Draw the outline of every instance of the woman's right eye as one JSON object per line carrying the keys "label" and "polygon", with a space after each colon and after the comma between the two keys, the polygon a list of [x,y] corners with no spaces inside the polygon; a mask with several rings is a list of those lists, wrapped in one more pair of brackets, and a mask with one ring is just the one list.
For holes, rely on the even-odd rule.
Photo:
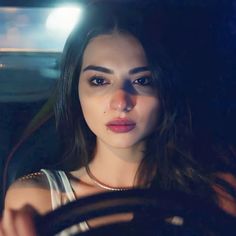
{"label": "woman's right eye", "polygon": [[90,85],[95,86],[103,86],[109,84],[109,83],[105,78],[97,76],[94,76],[90,78],[89,81]]}

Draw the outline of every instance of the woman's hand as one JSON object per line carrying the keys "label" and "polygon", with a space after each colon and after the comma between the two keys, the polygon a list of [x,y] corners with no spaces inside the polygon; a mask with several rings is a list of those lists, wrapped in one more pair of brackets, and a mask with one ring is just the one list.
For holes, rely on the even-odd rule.
{"label": "woman's hand", "polygon": [[36,236],[36,232],[35,230],[33,218],[37,213],[35,209],[28,205],[18,210],[6,209],[4,211],[3,216],[0,222],[0,236]]}

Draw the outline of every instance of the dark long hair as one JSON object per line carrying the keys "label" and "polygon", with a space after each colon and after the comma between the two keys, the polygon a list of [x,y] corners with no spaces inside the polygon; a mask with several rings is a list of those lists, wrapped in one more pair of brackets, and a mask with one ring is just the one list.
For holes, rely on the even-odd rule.
{"label": "dark long hair", "polygon": [[55,108],[57,127],[62,139],[64,150],[64,157],[65,163],[69,164],[68,168],[78,168],[86,165],[91,161],[96,142],[96,137],[89,129],[84,119],[81,109],[78,93],[78,83],[81,68],[83,53],[90,40],[98,35],[111,33],[115,29],[130,34],[137,38],[141,43],[145,51],[160,101],[161,105],[161,109],[158,123],[155,130],[147,139],[146,149],[143,160],[137,173],[137,180],[141,185],[158,187],[164,189],[176,189],[198,194],[206,194],[210,193],[208,177],[201,166],[197,163],[192,154],[192,146],[191,113],[187,103],[181,90],[181,79],[174,61],[169,54],[169,50],[165,45],[163,34],[165,33],[165,20],[161,6],[157,7],[131,4],[111,3],[113,4],[99,2],[87,7],[82,20],[77,26],[68,39],[64,51],[61,76],[58,86],[58,93],[57,102]]}

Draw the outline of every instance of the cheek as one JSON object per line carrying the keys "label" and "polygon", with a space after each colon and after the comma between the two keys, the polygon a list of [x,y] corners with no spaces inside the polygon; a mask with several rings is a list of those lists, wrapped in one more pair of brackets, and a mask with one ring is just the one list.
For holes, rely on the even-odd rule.
{"label": "cheek", "polygon": [[91,103],[92,102],[88,100],[90,99],[82,99],[81,101],[80,99],[81,107],[83,114],[84,117],[87,122],[91,120],[94,116],[94,114],[96,111],[96,106]]}
{"label": "cheek", "polygon": [[91,109],[91,107],[88,101],[84,100],[85,101],[81,101],[81,108],[83,115],[85,121],[91,132],[92,131],[94,134],[94,126],[96,126],[96,122],[97,123],[94,117],[96,117],[95,114],[95,113],[94,109]]}
{"label": "cheek", "polygon": [[153,128],[157,125],[160,114],[160,105],[159,100],[155,100],[157,99],[149,101],[148,101],[144,104],[141,106],[143,107],[142,112],[144,115],[143,119],[146,124],[148,129],[152,129]]}
{"label": "cheek", "polygon": [[93,115],[91,114],[93,110],[91,108],[91,101],[89,99],[90,96],[89,95],[85,88],[86,87],[82,85],[84,84],[79,83],[78,90],[80,103],[82,112],[83,112],[83,115],[87,123],[87,120]]}
{"label": "cheek", "polygon": [[104,109],[101,104],[103,103],[98,99],[96,99],[89,97],[83,97],[80,101],[83,114],[85,120],[90,129],[94,132],[96,130],[103,120],[103,116],[104,112],[103,111]]}

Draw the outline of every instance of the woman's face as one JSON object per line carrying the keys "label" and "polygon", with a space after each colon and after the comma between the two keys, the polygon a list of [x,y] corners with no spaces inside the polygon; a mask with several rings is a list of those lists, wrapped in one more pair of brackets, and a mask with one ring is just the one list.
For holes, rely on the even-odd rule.
{"label": "woman's face", "polygon": [[118,148],[129,148],[143,143],[144,139],[153,131],[157,123],[159,109],[160,105],[156,91],[153,86],[152,78],[143,47],[137,39],[130,35],[113,32],[115,33],[94,37],[88,44],[84,52],[79,82],[79,97],[84,117],[90,129],[96,136],[98,141],[107,145]]}

